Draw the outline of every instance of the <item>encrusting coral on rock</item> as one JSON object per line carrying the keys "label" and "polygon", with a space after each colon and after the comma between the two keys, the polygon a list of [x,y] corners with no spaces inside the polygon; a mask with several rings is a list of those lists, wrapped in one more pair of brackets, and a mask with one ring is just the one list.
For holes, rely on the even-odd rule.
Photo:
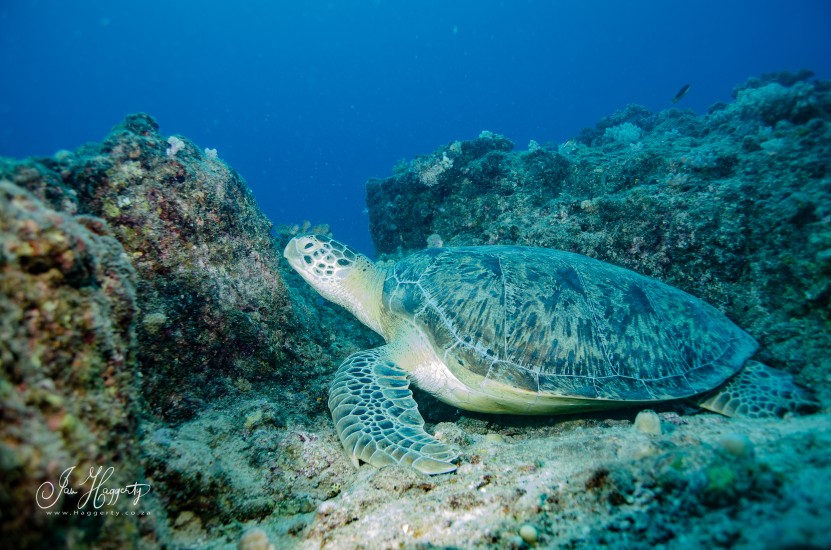
{"label": "encrusting coral on rock", "polygon": [[57,527],[65,529],[67,539],[82,542],[88,532],[96,530],[110,532],[112,544],[133,544],[139,537],[139,518],[83,517],[71,514],[84,494],[64,496],[58,488],[59,478],[71,467],[70,486],[82,483],[89,471],[103,465],[116,467],[106,486],[125,486],[142,479],[137,441],[139,379],[135,361],[136,274],[123,249],[102,219],[69,215],[54,210],[27,191],[7,181],[0,181],[0,386],[0,503],[0,533],[14,532],[20,548],[58,542]]}
{"label": "encrusting coral on rock", "polygon": [[54,158],[5,163],[1,173],[59,207],[69,203],[71,211],[95,215],[106,221],[114,237],[121,243],[138,274],[137,297],[141,313],[137,320],[138,352],[145,398],[155,415],[175,422],[191,417],[207,401],[262,378],[273,379],[283,365],[317,363],[323,347],[304,334],[298,334],[288,293],[280,274],[271,223],[263,215],[243,179],[218,158],[208,156],[184,138],[177,137],[175,149],[158,131],[158,124],[146,114],[128,116],[101,144],[88,144],[75,153],[63,152]]}
{"label": "encrusting coral on rock", "polygon": [[[0,288],[4,414],[2,470],[9,502],[28,512],[3,516],[4,529],[29,533],[37,542],[47,535],[35,526],[54,522],[35,509],[34,492],[43,481],[58,482],[61,471],[75,465],[77,474],[96,464],[116,470],[110,482],[159,478],[157,496],[167,502],[180,488],[168,484],[170,470],[174,461],[146,459],[149,470],[143,471],[137,444],[140,433],[155,433],[156,424],[178,424],[211,407],[217,396],[246,395],[255,387],[295,397],[288,418],[324,408],[325,386],[308,386],[307,380],[331,370],[341,353],[349,353],[353,336],[365,347],[367,333],[344,315],[322,313],[303,303],[303,290],[289,292],[283,281],[270,222],[264,217],[243,179],[213,154],[205,154],[182,137],[175,151],[148,115],[131,115],[100,144],[89,144],[72,153],[63,150],[54,157],[22,160],[0,159],[3,240]],[[342,338],[329,337],[337,330],[310,332],[307,325],[355,327],[355,333],[341,331]],[[55,530],[49,537],[72,539],[73,531]]]}

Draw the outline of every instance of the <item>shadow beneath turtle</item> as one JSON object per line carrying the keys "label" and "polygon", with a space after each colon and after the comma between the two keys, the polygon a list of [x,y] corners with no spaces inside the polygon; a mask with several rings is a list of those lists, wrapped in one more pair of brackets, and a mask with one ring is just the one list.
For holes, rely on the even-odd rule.
{"label": "shadow beneath turtle", "polygon": [[455,423],[470,433],[499,433],[503,435],[516,435],[541,429],[556,431],[565,428],[571,429],[577,425],[586,426],[609,426],[624,423],[632,423],[640,410],[650,409],[660,413],[669,413],[681,423],[684,416],[707,412],[683,400],[660,402],[647,406],[643,405],[598,411],[573,414],[541,415],[488,414],[463,410],[444,403],[417,387],[411,386],[414,398],[418,405],[418,409],[428,426],[428,432],[433,425],[445,422]]}

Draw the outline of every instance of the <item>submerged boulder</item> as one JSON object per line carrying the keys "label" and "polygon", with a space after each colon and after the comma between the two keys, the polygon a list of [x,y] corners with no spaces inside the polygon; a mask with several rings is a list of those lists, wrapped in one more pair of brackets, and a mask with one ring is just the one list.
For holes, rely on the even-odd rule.
{"label": "submerged boulder", "polygon": [[[212,486],[216,493],[192,499],[192,479],[211,478],[198,469],[211,458],[204,454],[199,461],[175,461],[168,449],[147,444],[157,434],[203,413],[224,408],[217,398],[286,402],[284,424],[324,413],[327,383],[337,361],[357,349],[370,346],[367,330],[337,308],[318,307],[305,285],[287,286],[281,269],[277,238],[243,179],[211,150],[201,151],[184,137],[162,137],[153,118],[141,114],[129,116],[99,144],[88,144],[73,152],[63,151],[50,158],[0,161],[0,391],[3,421],[0,466],[2,474],[0,529],[25,545],[97,544],[111,541],[119,548],[165,539],[166,515],[212,519],[211,499],[230,501],[237,487]],[[139,482],[160,491],[145,498],[152,522],[142,523],[140,515],[121,522],[105,515],[93,520],[49,517],[35,506],[35,493],[44,481],[57,486],[62,472],[74,465],[72,483],[81,484],[90,467],[114,468],[108,485],[120,487]],[[74,511],[80,496],[62,505]],[[207,502],[204,511],[194,503]]]}
{"label": "submerged boulder", "polygon": [[[103,495],[104,488],[121,488],[144,482],[137,442],[139,375],[136,360],[136,273],[123,249],[102,219],[64,214],[50,208],[32,194],[6,180],[0,179],[0,418],[0,503],[0,534],[14,538],[17,547],[61,546],[66,539],[93,546],[105,541],[116,546],[133,546],[140,535],[142,517],[128,512],[147,512],[148,500],[133,505],[127,495],[112,505]],[[126,514],[119,517],[98,513],[102,511]],[[88,479],[91,472],[98,472],[96,481]],[[65,486],[78,494],[63,494]]]}
{"label": "submerged boulder", "polygon": [[[140,114],[129,116],[99,144],[89,144],[72,153],[64,151],[52,158],[0,162],[0,172],[60,209],[95,215],[106,221],[114,237],[122,244],[138,275],[137,297],[140,313],[136,323],[137,355],[142,376],[142,392],[148,410],[158,417],[176,422],[188,419],[214,398],[248,390],[255,384],[276,380],[304,387],[303,369],[330,367],[333,360],[325,351],[332,344],[327,332],[306,331],[304,321],[316,322],[315,313],[293,307],[279,267],[280,260],[270,221],[264,216],[245,181],[210,149],[200,150],[183,136],[162,137],[153,118]],[[321,374],[318,370],[306,373],[309,378]],[[330,317],[325,323],[339,323]]]}

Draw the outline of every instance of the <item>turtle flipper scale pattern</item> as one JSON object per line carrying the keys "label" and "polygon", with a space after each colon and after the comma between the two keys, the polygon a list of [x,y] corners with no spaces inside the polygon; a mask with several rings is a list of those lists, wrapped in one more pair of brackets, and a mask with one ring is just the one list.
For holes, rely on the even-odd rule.
{"label": "turtle flipper scale pattern", "polygon": [[742,416],[754,418],[782,416],[788,413],[804,414],[814,412],[819,408],[819,403],[813,395],[796,385],[792,377],[787,373],[773,369],[754,360],[749,360],[742,370],[718,389],[705,395],[705,399],[697,403],[703,408],[728,416]]}
{"label": "turtle flipper scale pattern", "polygon": [[329,404],[337,433],[346,452],[356,467],[361,460],[377,467],[395,463],[409,464],[425,474],[437,474],[451,472],[457,468],[452,462],[458,454],[449,446],[436,440],[423,429],[424,422],[417,409],[417,405],[412,396],[405,371],[387,358],[386,347],[358,352],[348,357],[338,369],[330,391]]}

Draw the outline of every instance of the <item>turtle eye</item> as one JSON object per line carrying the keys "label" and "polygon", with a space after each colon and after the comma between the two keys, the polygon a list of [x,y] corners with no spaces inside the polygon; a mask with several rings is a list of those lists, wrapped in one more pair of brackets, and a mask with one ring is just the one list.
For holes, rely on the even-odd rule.
{"label": "turtle eye", "polygon": [[342,266],[346,266],[350,264],[349,260],[341,258],[337,260],[338,265]]}
{"label": "turtle eye", "polygon": [[315,245],[311,242],[308,242],[303,248],[304,250],[308,250],[314,246]]}

